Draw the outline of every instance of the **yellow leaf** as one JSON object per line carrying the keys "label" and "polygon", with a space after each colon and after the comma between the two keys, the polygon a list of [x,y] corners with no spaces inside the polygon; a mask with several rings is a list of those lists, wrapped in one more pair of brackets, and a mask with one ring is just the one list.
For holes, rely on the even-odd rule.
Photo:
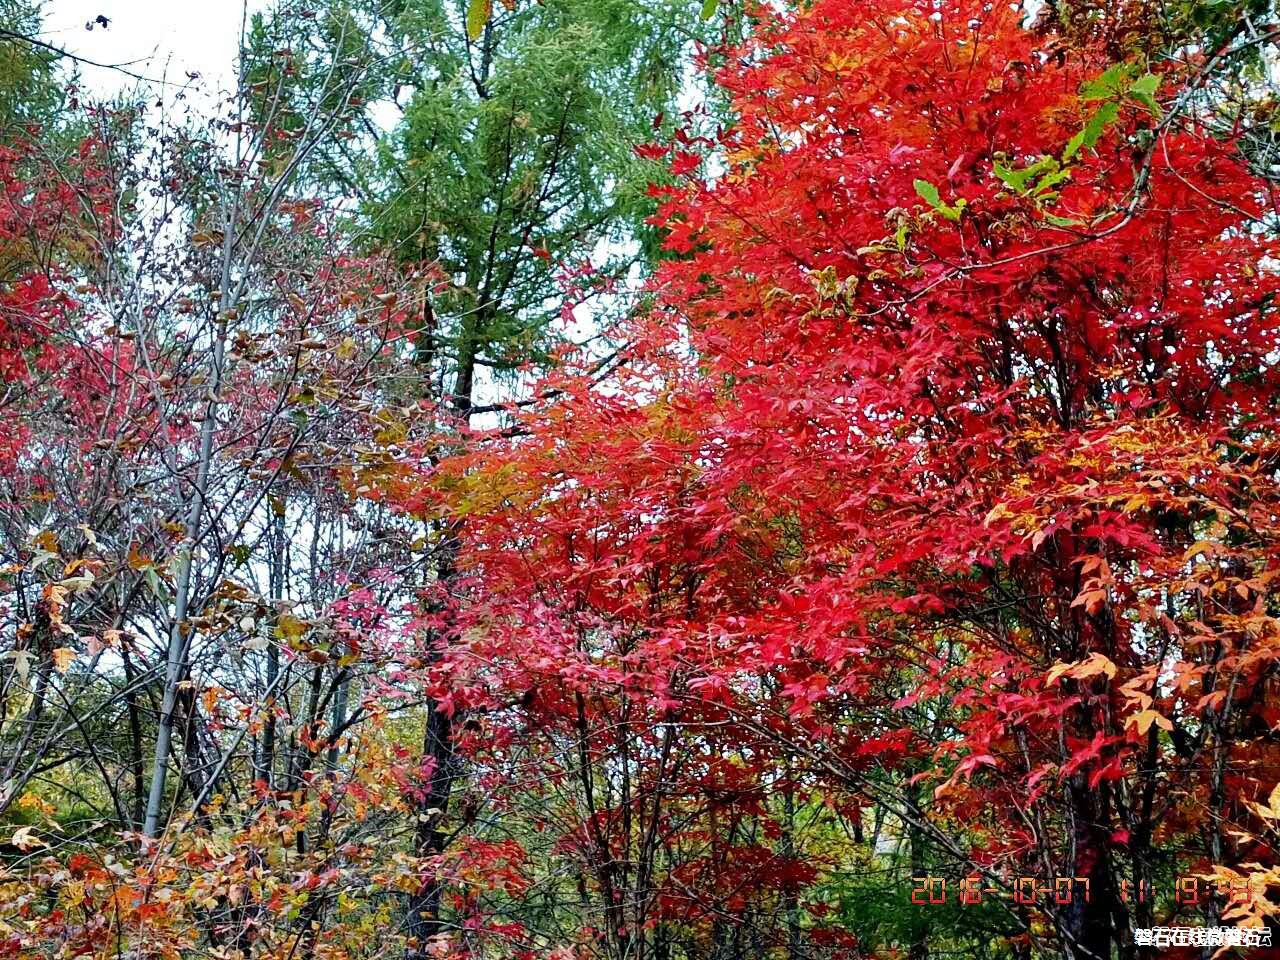
{"label": "yellow leaf", "polygon": [[53,663],[58,672],[62,673],[66,673],[72,663],[76,658],[77,654],[75,650],[63,647],[55,649],[52,653]]}
{"label": "yellow leaf", "polygon": [[299,641],[306,631],[306,624],[289,614],[281,614],[277,620],[276,633],[278,637],[292,643]]}
{"label": "yellow leaf", "polygon": [[1064,676],[1075,679],[1086,679],[1101,674],[1105,674],[1109,680],[1115,677],[1118,669],[1114,663],[1103,654],[1095,652],[1083,660],[1073,663],[1058,662],[1048,671],[1046,685],[1051,685]]}
{"label": "yellow leaf", "polygon": [[492,13],[492,0],[470,0],[467,16],[467,34],[470,40],[475,41],[482,35]]}
{"label": "yellow leaf", "polygon": [[23,649],[11,651],[3,656],[13,658],[15,662],[15,671],[20,680],[25,682],[29,675],[31,662],[33,658],[33,654],[28,650]]}
{"label": "yellow leaf", "polygon": [[1147,709],[1129,718],[1128,724],[1136,724],[1140,735],[1146,735],[1153,723],[1167,731],[1171,731],[1173,726],[1170,720],[1152,709]]}
{"label": "yellow leaf", "polygon": [[1072,675],[1078,679],[1083,679],[1103,673],[1110,679],[1115,678],[1117,671],[1117,666],[1103,654],[1095,652],[1078,664],[1072,671]]}
{"label": "yellow leaf", "polygon": [[63,887],[63,902],[65,906],[72,907],[76,907],[85,901],[85,885],[83,881],[75,880],[68,880]]}
{"label": "yellow leaf", "polygon": [[1063,675],[1070,671],[1073,665],[1069,663],[1058,661],[1050,669],[1047,675],[1046,685],[1051,686]]}
{"label": "yellow leaf", "polygon": [[1255,803],[1251,803],[1250,805],[1258,815],[1267,820],[1280,820],[1280,784],[1278,784],[1271,793],[1266,805]]}
{"label": "yellow leaf", "polygon": [[10,842],[12,845],[23,851],[27,851],[39,847],[48,847],[47,843],[35,836],[33,828],[29,826],[22,826],[12,836]]}

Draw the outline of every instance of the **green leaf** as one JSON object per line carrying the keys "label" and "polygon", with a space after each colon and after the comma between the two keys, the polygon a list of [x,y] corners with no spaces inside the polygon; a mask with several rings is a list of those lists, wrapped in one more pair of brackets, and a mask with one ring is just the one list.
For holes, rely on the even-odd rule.
{"label": "green leaf", "polygon": [[704,0],[701,12],[701,16],[703,20],[710,20],[715,14],[718,8],[718,0]]}
{"label": "green leaf", "polygon": [[955,222],[959,221],[963,210],[967,204],[967,200],[960,198],[955,205],[949,205],[941,201],[938,188],[926,180],[916,179],[913,184],[917,193],[947,220]]}
{"label": "green leaf", "polygon": [[1026,178],[1026,170],[1016,170],[1005,165],[999,161],[993,163],[993,171],[999,180],[1012,190],[1019,193],[1025,188]]}
{"label": "green leaf", "polygon": [[1091,116],[1084,129],[1069,141],[1064,151],[1063,157],[1064,161],[1068,161],[1082,148],[1092,148],[1098,141],[1108,125],[1112,123],[1118,115],[1119,105],[1114,100],[1105,103]]}
{"label": "green leaf", "polygon": [[1059,216],[1047,211],[1042,211],[1042,215],[1046,221],[1056,226],[1063,227],[1076,227],[1082,225],[1080,220],[1072,218]]}
{"label": "green leaf", "polygon": [[1102,105],[1096,113],[1091,117],[1084,130],[1085,136],[1084,147],[1089,148],[1094,147],[1107,127],[1114,122],[1118,115],[1119,109],[1119,104],[1113,101]]}
{"label": "green leaf", "polygon": [[470,0],[467,15],[466,27],[469,39],[473,41],[478,40],[483,33],[492,13],[492,0]]}
{"label": "green leaf", "polygon": [[1129,65],[1125,63],[1116,63],[1097,78],[1084,84],[1081,90],[1081,97],[1086,100],[1093,100],[1108,99],[1116,96],[1122,83],[1129,71]]}
{"label": "green leaf", "polygon": [[1160,78],[1156,75],[1149,73],[1136,80],[1128,89],[1128,95],[1147,106],[1157,117],[1161,115],[1162,109],[1154,96],[1160,85]]}
{"label": "green leaf", "polygon": [[998,161],[993,164],[993,171],[1000,180],[1013,191],[1019,193],[1025,193],[1029,182],[1040,173],[1047,171],[1051,173],[1057,170],[1058,164],[1055,158],[1046,156],[1041,158],[1034,163],[1020,170],[1009,167]]}
{"label": "green leaf", "polygon": [[941,207],[940,195],[936,186],[929,182],[922,179],[914,179],[913,185],[918,195],[935,208]]}
{"label": "green leaf", "polygon": [[167,602],[167,592],[155,571],[153,567],[146,567],[143,572],[145,579],[152,592],[157,598],[163,602]]}
{"label": "green leaf", "polygon": [[1083,145],[1085,135],[1085,131],[1083,129],[1069,140],[1064,150],[1063,157],[1064,162],[1071,160]]}
{"label": "green leaf", "polygon": [[1071,177],[1071,169],[1052,169],[1045,174],[1035,185],[1032,191],[1033,197],[1042,198],[1059,184]]}
{"label": "green leaf", "polygon": [[1158,89],[1160,84],[1160,76],[1148,73],[1135,81],[1129,89],[1130,95],[1138,95],[1153,96]]}

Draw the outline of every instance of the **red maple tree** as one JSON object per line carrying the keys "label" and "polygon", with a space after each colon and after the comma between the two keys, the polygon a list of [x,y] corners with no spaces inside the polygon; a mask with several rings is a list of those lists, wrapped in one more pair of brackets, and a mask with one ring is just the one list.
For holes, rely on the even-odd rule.
{"label": "red maple tree", "polygon": [[[623,956],[637,939],[660,943],[669,924],[705,924],[710,936],[750,911],[782,910],[785,936],[800,937],[799,892],[830,863],[797,855],[794,807],[811,801],[888,810],[912,842],[997,888],[1017,877],[1068,878],[1066,903],[1043,902],[1012,943],[1053,943],[1079,959],[1133,950],[1130,930],[1199,913],[1255,923],[1271,910],[1277,705],[1276,522],[1275,240],[1261,226],[1274,212],[1267,186],[1251,175],[1231,139],[1212,136],[1188,108],[1217,57],[1166,65],[1111,61],[1103,45],[1027,28],[1019,4],[826,1],[786,15],[758,8],[756,33],[718,72],[737,121],[714,145],[687,138],[671,154],[682,185],[656,189],[672,255],[651,285],[652,302],[625,323],[618,362],[563,370],[540,387],[541,403],[436,472],[430,490],[463,517],[464,561],[476,577],[438,683],[482,730],[470,753],[501,779],[531,750],[543,781],[564,790],[558,848],[582,867],[604,907],[596,938]],[[1197,907],[1130,893],[1192,874],[1246,882],[1254,895],[1245,904],[1214,888]],[[691,177],[711,147],[725,162]]]}

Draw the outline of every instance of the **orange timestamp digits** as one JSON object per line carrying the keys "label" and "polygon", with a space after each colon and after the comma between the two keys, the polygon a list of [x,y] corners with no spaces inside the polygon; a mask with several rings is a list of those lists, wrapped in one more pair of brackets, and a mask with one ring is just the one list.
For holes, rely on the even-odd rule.
{"label": "orange timestamp digits", "polygon": [[[1089,903],[1091,898],[1090,878],[1078,876],[1055,876],[1047,879],[1033,876],[1011,877],[999,887],[989,885],[981,876],[971,875],[952,883],[957,902],[962,905],[979,905],[989,896],[1006,896],[1023,906],[1052,905],[1066,905],[1078,902]],[[1183,905],[1199,905],[1217,898],[1233,904],[1247,903],[1251,900],[1249,880],[1243,877],[1206,878],[1195,876],[1176,877],[1173,894],[1176,902]],[[912,876],[911,904],[926,906],[937,906],[948,902],[948,879],[936,876]],[[1149,879],[1137,885],[1122,878],[1117,893],[1123,903],[1154,901],[1155,890]]]}
{"label": "orange timestamp digits", "polygon": [[918,905],[938,905],[946,902],[947,881],[944,877],[912,877],[913,888],[911,895],[911,903]]}
{"label": "orange timestamp digits", "polygon": [[1175,899],[1177,903],[1185,905],[1196,905],[1207,902],[1216,897],[1233,904],[1249,903],[1251,899],[1251,892],[1249,879],[1245,877],[1220,877],[1213,879],[1196,876],[1182,876],[1177,879],[1175,891]]}
{"label": "orange timestamp digits", "polygon": [[[1090,880],[1086,877],[1065,876],[1053,878],[1049,881],[1029,876],[1015,878],[1011,885],[1012,898],[1019,904],[1030,905],[1046,902],[1064,905],[1079,901],[1088,902],[1090,898]],[[939,877],[923,876],[912,878],[911,903],[918,905],[939,905],[947,902],[947,879]],[[958,882],[957,901],[963,905],[980,905],[986,896],[1001,896],[1005,891],[985,884],[980,876],[968,876]]]}

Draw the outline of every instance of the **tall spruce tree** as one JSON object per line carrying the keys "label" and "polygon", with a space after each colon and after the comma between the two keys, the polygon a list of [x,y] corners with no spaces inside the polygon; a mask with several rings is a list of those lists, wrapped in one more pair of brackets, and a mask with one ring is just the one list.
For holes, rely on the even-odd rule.
{"label": "tall spruce tree", "polygon": [[302,116],[326,77],[370,62],[343,129],[311,159],[308,174],[336,198],[349,202],[368,243],[393,246],[406,263],[434,265],[443,281],[425,304],[418,347],[424,393],[465,409],[472,404],[479,369],[509,370],[539,356],[552,320],[560,266],[593,260],[600,277],[623,277],[634,262],[655,252],[643,220],[652,207],[645,189],[662,172],[634,152],[671,119],[682,85],[688,84],[691,43],[710,28],[686,0],[560,0],[496,9],[481,29],[468,30],[466,0],[360,0],[313,12],[289,5],[253,20],[249,51],[264,105],[284,86]]}

